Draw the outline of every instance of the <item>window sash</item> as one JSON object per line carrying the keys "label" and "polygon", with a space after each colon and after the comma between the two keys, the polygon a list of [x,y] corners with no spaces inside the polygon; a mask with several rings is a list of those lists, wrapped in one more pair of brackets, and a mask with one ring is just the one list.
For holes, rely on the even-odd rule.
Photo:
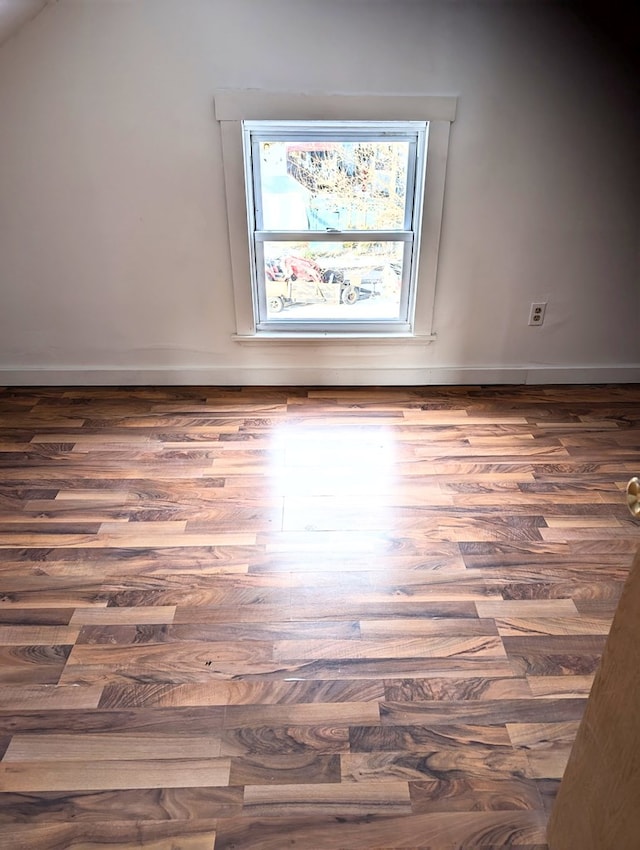
{"label": "window sash", "polygon": [[[267,289],[264,271],[265,267],[264,241],[256,243],[254,257],[256,268],[254,297],[257,307],[256,324],[257,330],[290,330],[294,329],[328,331],[354,331],[371,330],[377,332],[392,330],[396,332],[410,332],[412,325],[410,320],[411,302],[411,288],[409,284],[412,272],[411,266],[415,264],[415,256],[412,251],[412,241],[404,241],[400,298],[397,318],[375,320],[370,318],[342,319],[328,319],[322,320],[311,318],[277,319],[268,317],[267,300]],[[261,275],[256,274],[261,270]]]}
{"label": "window sash", "polygon": [[[311,122],[301,122],[301,131],[293,132],[289,128],[278,130],[250,129],[255,122],[244,122],[245,142],[245,160],[250,150],[250,166],[252,175],[253,215],[255,230],[259,231],[264,229],[263,213],[260,144],[264,142],[284,142],[288,141],[301,143],[325,140],[339,142],[359,141],[372,142],[403,142],[408,144],[407,172],[405,186],[405,204],[403,230],[413,229],[415,218],[415,203],[417,168],[420,143],[422,133],[417,127],[418,122],[410,122],[410,126],[403,132],[396,128],[385,133],[373,132],[365,125],[358,122],[350,122],[358,127],[346,131],[344,124],[336,125],[336,129],[331,130],[321,126],[318,132],[309,129]],[[321,233],[325,231],[307,231]]]}

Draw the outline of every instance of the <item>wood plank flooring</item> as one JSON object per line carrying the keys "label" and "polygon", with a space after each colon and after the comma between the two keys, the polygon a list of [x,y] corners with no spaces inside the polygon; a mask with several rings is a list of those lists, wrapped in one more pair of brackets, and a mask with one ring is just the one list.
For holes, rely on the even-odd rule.
{"label": "wood plank flooring", "polygon": [[546,822],[633,555],[640,546],[640,525],[627,513],[623,487],[640,469],[640,386],[363,389],[108,388],[0,390],[0,846],[6,850],[285,850],[481,850],[545,848]]}

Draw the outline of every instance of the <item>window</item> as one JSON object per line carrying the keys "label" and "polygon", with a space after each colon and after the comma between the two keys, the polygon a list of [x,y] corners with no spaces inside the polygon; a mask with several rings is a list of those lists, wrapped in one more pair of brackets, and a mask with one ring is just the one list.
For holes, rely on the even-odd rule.
{"label": "window", "polygon": [[314,331],[349,330],[411,330],[424,183],[427,122],[250,122],[244,122],[245,179],[251,244],[253,295],[257,330],[286,330],[292,327]]}
{"label": "window", "polygon": [[430,341],[444,193],[444,182],[450,125],[455,116],[455,97],[350,96],[270,94],[258,92],[223,92],[215,97],[216,118],[220,120],[238,341],[249,342],[319,338]]}

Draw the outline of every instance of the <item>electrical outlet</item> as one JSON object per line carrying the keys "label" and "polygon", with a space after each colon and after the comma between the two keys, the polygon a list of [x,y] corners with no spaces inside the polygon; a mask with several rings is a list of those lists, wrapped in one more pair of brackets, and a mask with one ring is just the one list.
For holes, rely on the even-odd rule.
{"label": "electrical outlet", "polygon": [[531,303],[528,325],[533,326],[540,326],[544,323],[544,319],[546,310],[547,302],[541,302],[535,303]]}

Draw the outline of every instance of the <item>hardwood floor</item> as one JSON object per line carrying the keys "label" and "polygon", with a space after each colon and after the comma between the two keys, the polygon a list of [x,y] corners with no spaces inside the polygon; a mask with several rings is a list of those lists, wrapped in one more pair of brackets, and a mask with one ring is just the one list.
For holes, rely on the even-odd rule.
{"label": "hardwood floor", "polygon": [[627,512],[623,487],[640,469],[640,386],[365,389],[4,389],[0,397],[0,846],[9,850],[130,850],[478,850],[546,848],[545,825],[628,569],[640,542],[640,526]]}

